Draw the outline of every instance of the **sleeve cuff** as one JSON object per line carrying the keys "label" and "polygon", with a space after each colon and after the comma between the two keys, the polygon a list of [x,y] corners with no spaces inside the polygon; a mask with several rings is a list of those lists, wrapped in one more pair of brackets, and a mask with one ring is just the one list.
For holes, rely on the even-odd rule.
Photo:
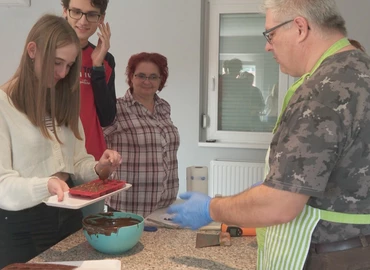
{"label": "sleeve cuff", "polygon": [[94,71],[105,71],[105,69],[104,65],[100,66],[94,66],[92,67]]}
{"label": "sleeve cuff", "polygon": [[33,189],[32,187],[33,195],[33,200],[36,201],[41,201],[45,198],[49,197],[51,194],[49,193],[47,185],[49,178],[36,178],[33,182]]}
{"label": "sleeve cuff", "polygon": [[99,178],[99,175],[96,170],[96,165],[97,167],[98,162],[95,162],[93,166],[94,176]]}

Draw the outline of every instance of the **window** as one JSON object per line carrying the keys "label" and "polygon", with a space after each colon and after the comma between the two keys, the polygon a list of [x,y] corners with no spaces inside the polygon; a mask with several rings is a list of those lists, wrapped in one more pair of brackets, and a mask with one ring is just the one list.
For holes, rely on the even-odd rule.
{"label": "window", "polygon": [[267,149],[272,137],[271,133],[276,121],[281,104],[290,79],[279,71],[279,67],[271,53],[265,51],[266,41],[262,34],[265,29],[265,17],[260,12],[260,1],[254,0],[207,0],[206,11],[206,25],[208,32],[205,51],[207,52],[205,63],[208,72],[205,98],[207,102],[205,111],[202,136],[203,140],[216,140],[216,146],[255,148]]}

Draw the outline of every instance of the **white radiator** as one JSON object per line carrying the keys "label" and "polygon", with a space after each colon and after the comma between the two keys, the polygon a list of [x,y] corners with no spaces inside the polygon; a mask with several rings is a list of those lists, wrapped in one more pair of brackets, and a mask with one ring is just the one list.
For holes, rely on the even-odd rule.
{"label": "white radiator", "polygon": [[255,163],[243,161],[217,160],[212,160],[210,163],[210,170],[208,191],[208,195],[212,197],[216,195],[220,195],[225,196],[233,195],[241,192],[248,188],[255,183],[263,180],[264,172],[264,163]]}

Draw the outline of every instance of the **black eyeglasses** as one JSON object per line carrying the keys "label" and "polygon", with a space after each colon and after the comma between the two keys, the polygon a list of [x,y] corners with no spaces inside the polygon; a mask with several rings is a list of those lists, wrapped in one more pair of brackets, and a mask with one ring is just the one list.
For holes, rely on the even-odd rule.
{"label": "black eyeglasses", "polygon": [[147,76],[145,74],[141,73],[137,74],[134,75],[134,76],[143,82],[148,79],[148,81],[155,82],[159,80],[161,78],[158,75],[154,74]]}
{"label": "black eyeglasses", "polygon": [[272,44],[272,39],[271,32],[279,28],[280,27],[285,25],[295,20],[292,19],[290,20],[289,20],[277,25],[277,26],[271,28],[267,30],[262,33],[268,42],[268,43]]}
{"label": "black eyeglasses", "polygon": [[69,16],[73,19],[77,20],[81,19],[84,14],[85,16],[87,21],[93,23],[97,23],[99,20],[101,16],[101,15],[95,12],[91,12],[85,13],[79,10],[75,9],[68,9],[69,12]]}

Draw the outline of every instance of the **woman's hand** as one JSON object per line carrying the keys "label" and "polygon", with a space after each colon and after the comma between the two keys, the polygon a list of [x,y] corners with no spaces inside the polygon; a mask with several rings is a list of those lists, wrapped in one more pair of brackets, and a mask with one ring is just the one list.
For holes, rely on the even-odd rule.
{"label": "woman's hand", "polygon": [[115,169],[119,168],[118,167],[122,161],[121,155],[117,152],[116,151],[107,149],[103,154],[99,161],[95,167],[96,174],[97,173],[100,177],[100,171],[101,173],[104,169],[104,172],[109,171],[108,177]]}
{"label": "woman's hand", "polygon": [[48,190],[51,195],[57,195],[58,199],[58,201],[63,201],[64,197],[64,192],[69,190],[69,188],[67,184],[62,180],[55,176],[53,176],[49,178],[47,186],[48,186]]}

